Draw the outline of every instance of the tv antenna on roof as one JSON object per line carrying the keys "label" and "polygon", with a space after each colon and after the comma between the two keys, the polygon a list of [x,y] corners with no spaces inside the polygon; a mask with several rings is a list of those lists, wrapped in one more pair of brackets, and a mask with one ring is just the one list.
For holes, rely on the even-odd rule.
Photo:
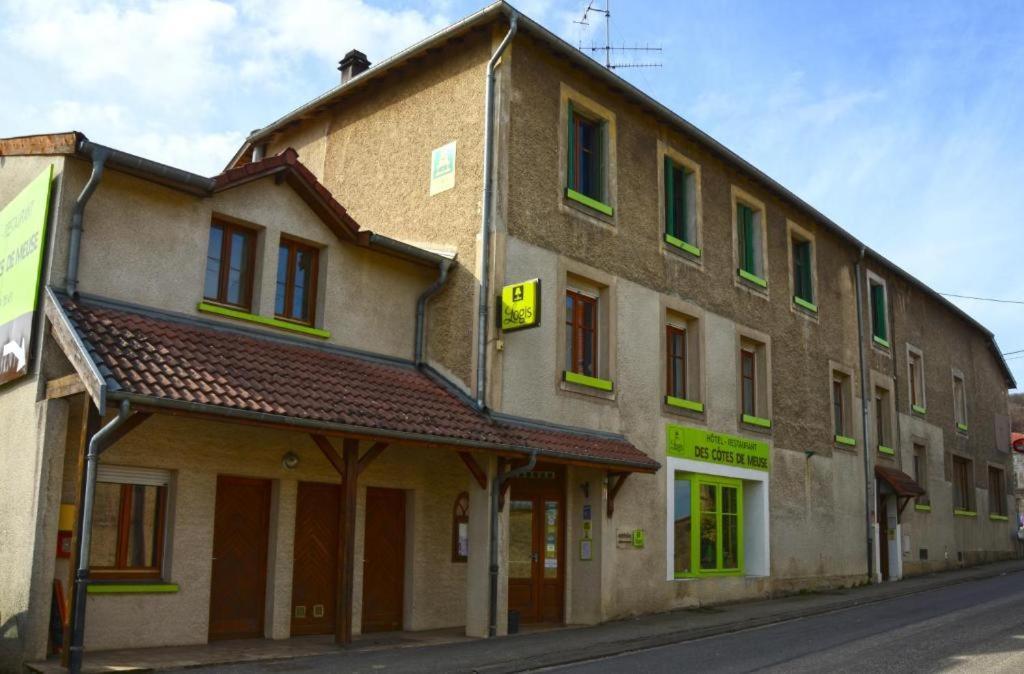
{"label": "tv antenna on roof", "polygon": [[631,62],[613,63],[611,57],[613,52],[662,52],[662,47],[638,46],[612,46],[610,35],[610,0],[605,0],[603,8],[595,6],[595,2],[591,0],[585,10],[581,19],[573,22],[588,27],[591,14],[603,14],[605,19],[605,41],[604,46],[593,45],[584,46],[581,41],[578,47],[581,51],[588,51],[592,53],[604,52],[604,66],[610,70],[621,68],[663,67],[661,63],[643,63]]}

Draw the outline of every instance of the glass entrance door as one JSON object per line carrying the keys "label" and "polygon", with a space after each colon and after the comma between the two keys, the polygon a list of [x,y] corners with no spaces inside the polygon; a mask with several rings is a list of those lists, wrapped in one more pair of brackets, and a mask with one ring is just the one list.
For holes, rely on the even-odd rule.
{"label": "glass entrance door", "polygon": [[539,477],[516,480],[511,487],[511,498],[509,502],[508,571],[508,603],[510,611],[517,611],[521,623],[561,622],[563,618],[564,574],[564,511],[561,480],[558,472],[537,470],[534,474]]}

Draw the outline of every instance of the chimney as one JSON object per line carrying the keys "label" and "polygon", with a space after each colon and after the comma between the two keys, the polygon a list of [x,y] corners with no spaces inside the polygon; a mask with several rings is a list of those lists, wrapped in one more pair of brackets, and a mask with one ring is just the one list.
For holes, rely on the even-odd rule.
{"label": "chimney", "polygon": [[357,50],[353,49],[346,54],[344,58],[340,61],[338,69],[341,73],[341,83],[344,84],[365,71],[369,68],[370,64],[365,54]]}

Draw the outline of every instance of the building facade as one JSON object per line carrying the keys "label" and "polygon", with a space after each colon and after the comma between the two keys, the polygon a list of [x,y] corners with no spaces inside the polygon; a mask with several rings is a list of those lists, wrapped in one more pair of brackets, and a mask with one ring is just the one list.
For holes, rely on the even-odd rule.
{"label": "building facade", "polygon": [[[724,147],[508,6],[499,2],[373,68],[350,53],[340,86],[252,135],[221,176],[204,178],[115,152],[75,134],[0,140],[0,204],[7,204],[42,171],[53,170],[30,367],[0,389],[1,430],[0,561],[0,654],[3,664],[40,659],[75,632],[50,629],[52,612],[84,630],[86,650],[204,643],[210,639],[334,633],[340,641],[373,630],[459,628],[472,637],[506,633],[509,623],[590,624],[627,615],[819,588],[842,587],[1005,558],[1015,553],[1007,388],[1015,386],[990,332]],[[70,601],[83,552],[89,560],[82,601]],[[89,447],[99,454],[90,478]]]}

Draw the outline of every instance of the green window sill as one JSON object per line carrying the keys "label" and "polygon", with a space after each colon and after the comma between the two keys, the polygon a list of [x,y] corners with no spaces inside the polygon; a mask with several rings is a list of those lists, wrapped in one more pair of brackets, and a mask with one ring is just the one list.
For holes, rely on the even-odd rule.
{"label": "green window sill", "polygon": [[968,425],[964,423],[957,423],[956,425],[958,430],[963,432],[967,432],[968,430]]}
{"label": "green window sill", "polygon": [[853,438],[841,435],[835,435],[834,439],[836,444],[851,446],[856,446],[856,440]]}
{"label": "green window sill", "polygon": [[613,389],[613,382],[609,380],[589,376],[570,371],[563,371],[563,378],[565,382],[588,387],[603,391],[611,392]]}
{"label": "green window sill", "polygon": [[98,584],[90,582],[87,587],[88,594],[139,594],[176,593],[180,590],[177,583],[100,583]]}
{"label": "green window sill", "polygon": [[743,414],[742,419],[743,423],[764,428],[771,428],[771,421],[768,419],[762,418],[747,414]]}
{"label": "green window sill", "polygon": [[794,296],[793,301],[796,305],[816,314],[818,310],[816,304],[797,296]]}
{"label": "green window sill", "polygon": [[993,521],[1008,521],[1008,517],[1003,515],[995,514],[990,514],[989,519]]}
{"label": "green window sill", "polygon": [[576,191],[570,188],[566,188],[565,197],[581,204],[608,216],[613,216],[613,208],[610,206]]}
{"label": "green window sill", "polygon": [[873,341],[877,344],[885,348],[890,348],[891,346],[889,341],[881,337],[877,336],[873,336]]}
{"label": "green window sill", "polygon": [[927,504],[915,504],[915,510],[921,512],[931,512],[931,506]]}
{"label": "green window sill", "polygon": [[926,413],[926,408],[922,406],[916,405],[912,405],[911,409],[914,412],[921,415],[925,415]]}
{"label": "green window sill", "polygon": [[958,517],[975,518],[978,514],[974,511],[955,509],[953,514]]}
{"label": "green window sill", "polygon": [[890,455],[895,455],[895,450],[891,448],[887,447],[883,445],[878,445],[878,451],[883,454]]}
{"label": "green window sill", "polygon": [[274,318],[270,318],[253,314],[243,311],[205,302],[200,302],[197,307],[198,311],[245,321],[299,333],[324,339],[330,338],[331,333],[325,330],[315,328]]}
{"label": "green window sill", "polygon": [[767,288],[768,281],[744,269],[738,269],[737,272],[740,278],[741,278],[762,288]]}
{"label": "green window sill", "polygon": [[682,250],[696,257],[701,257],[701,249],[683,240],[666,233],[663,240],[668,244],[674,247]]}
{"label": "green window sill", "polygon": [[696,412],[704,412],[704,407],[703,403],[688,400],[671,396],[665,396],[665,404],[674,407],[685,409]]}

